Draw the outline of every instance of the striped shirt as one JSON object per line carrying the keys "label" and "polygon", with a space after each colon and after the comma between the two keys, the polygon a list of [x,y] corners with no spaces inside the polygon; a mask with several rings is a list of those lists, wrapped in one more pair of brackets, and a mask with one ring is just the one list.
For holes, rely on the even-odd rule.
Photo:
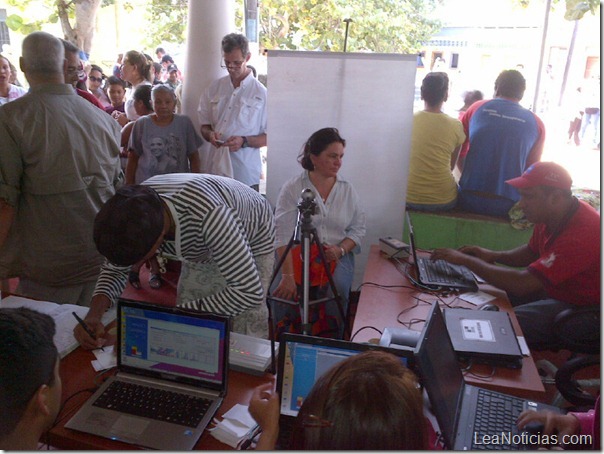
{"label": "striped shirt", "polygon": [[[247,186],[233,179],[212,175],[211,174],[170,174],[154,176],[143,183],[155,189],[167,206],[175,222],[175,237],[173,241],[164,241],[159,250],[182,260],[192,262],[216,263],[227,284],[223,290],[212,295],[184,304],[187,308],[235,316],[250,308],[263,304],[263,290],[254,257],[274,253],[274,219],[271,207],[264,197]],[[114,302],[125,289],[129,267],[120,267],[105,261],[94,294],[104,294]]]}

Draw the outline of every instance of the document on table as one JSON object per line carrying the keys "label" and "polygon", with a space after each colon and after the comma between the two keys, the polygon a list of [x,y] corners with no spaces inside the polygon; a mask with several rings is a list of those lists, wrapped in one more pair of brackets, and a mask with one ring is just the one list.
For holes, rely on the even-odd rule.
{"label": "document on table", "polygon": [[[1,299],[0,304],[0,308],[10,308],[25,307],[51,316],[55,322],[56,330],[54,341],[60,356],[62,358],[77,348],[79,344],[73,334],[73,330],[78,322],[72,314],[73,311],[83,319],[86,315],[89,308],[87,307],[69,304],[59,304],[51,302],[35,300],[18,296],[12,295]],[[106,312],[101,320],[105,326],[116,318],[116,310],[113,308]]]}

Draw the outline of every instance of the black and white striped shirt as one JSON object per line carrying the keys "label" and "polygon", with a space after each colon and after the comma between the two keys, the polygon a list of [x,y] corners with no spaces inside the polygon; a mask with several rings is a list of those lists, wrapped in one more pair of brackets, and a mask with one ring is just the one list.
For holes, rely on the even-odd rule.
{"label": "black and white striped shirt", "polygon": [[[274,219],[271,207],[264,197],[247,186],[233,179],[213,175],[188,173],[159,175],[151,178],[142,183],[155,189],[170,210],[176,226],[175,241],[165,241],[159,249],[184,261],[195,262],[216,263],[227,284],[223,290],[213,295],[189,302],[185,306],[190,308],[233,316],[262,303],[263,290],[254,257],[274,253]],[[94,294],[105,294],[113,303],[125,289],[129,267],[119,267],[106,261],[102,268]]]}

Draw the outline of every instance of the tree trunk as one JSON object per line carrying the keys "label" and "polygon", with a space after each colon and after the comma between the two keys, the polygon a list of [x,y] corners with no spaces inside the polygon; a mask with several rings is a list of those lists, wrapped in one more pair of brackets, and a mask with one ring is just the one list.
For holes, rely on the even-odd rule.
{"label": "tree trunk", "polygon": [[[101,0],[77,0],[70,2],[63,0],[57,0],[57,9],[65,39],[74,44],[88,55],[89,55],[92,48],[92,42],[94,34],[95,19]],[[75,4],[75,25],[72,27],[69,17],[69,11],[72,4]]]}

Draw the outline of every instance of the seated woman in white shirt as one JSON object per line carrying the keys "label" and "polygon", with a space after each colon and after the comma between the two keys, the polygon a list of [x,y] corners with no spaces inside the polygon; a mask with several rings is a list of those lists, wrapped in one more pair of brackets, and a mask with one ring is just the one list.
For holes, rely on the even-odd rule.
{"label": "seated woman in white shirt", "polygon": [[[360,244],[366,232],[365,222],[366,218],[365,213],[360,204],[358,195],[351,184],[338,176],[338,172],[342,164],[346,142],[340,135],[336,128],[324,128],[313,133],[304,145],[298,160],[304,169],[302,173],[286,182],[279,194],[276,209],[276,246],[279,257],[283,254],[295,228],[298,214],[297,204],[302,191],[307,188],[313,190],[318,213],[312,216],[312,223],[323,246],[326,260],[330,265],[335,263],[335,270],[333,276],[336,289],[343,302],[343,308],[345,315],[354,272],[354,253],[360,252]],[[291,300],[295,299],[298,293],[298,287],[294,274],[294,262],[291,251],[282,266],[280,282],[272,295],[276,297]],[[336,305],[326,307],[327,314],[332,314],[340,320]],[[326,283],[316,295],[328,292],[330,284]],[[317,325],[313,328],[313,334],[320,334],[321,327]],[[278,314],[275,318],[278,324],[280,319]],[[299,275],[298,284],[302,283]]]}

